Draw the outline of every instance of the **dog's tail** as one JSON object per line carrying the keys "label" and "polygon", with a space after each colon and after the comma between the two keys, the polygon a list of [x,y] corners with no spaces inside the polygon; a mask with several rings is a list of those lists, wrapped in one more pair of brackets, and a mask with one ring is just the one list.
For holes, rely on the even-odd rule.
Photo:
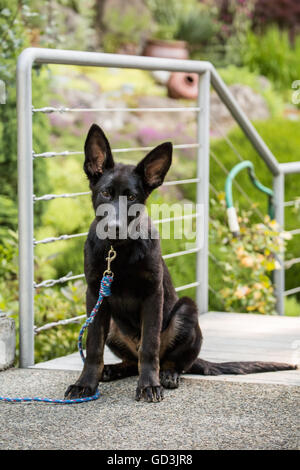
{"label": "dog's tail", "polygon": [[210,362],[197,358],[190,368],[185,372],[190,374],[211,375],[231,374],[240,375],[255,373],[276,371],[287,370],[294,370],[298,368],[297,366],[285,363],[252,361],[232,362],[216,363]]}

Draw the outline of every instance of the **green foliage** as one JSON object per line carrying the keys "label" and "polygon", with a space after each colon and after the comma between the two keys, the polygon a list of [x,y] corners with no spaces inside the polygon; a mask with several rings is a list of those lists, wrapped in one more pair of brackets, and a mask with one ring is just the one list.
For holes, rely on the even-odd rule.
{"label": "green foliage", "polygon": [[156,22],[156,31],[155,36],[159,39],[169,40],[174,39],[184,40],[192,44],[199,44],[210,41],[216,33],[218,29],[213,16],[211,10],[195,0],[187,0],[184,2],[179,2],[176,0],[146,0],[148,5]]}
{"label": "green foliage", "polygon": [[282,90],[286,89],[290,89],[293,81],[299,79],[300,75],[300,35],[296,37],[294,46],[292,47],[289,40],[288,33],[280,30],[275,26],[268,28],[264,35],[258,35],[252,32],[248,32],[246,44],[243,51],[243,62],[250,70],[268,77],[274,83],[277,88]]}
{"label": "green foliage", "polygon": [[174,38],[175,33],[177,29],[178,21],[179,16],[182,9],[182,3],[175,0],[166,1],[154,0],[147,0],[147,4],[151,12],[156,23],[156,32],[155,36],[159,39],[168,40]]}
{"label": "green foliage", "polygon": [[[282,163],[288,161],[300,161],[300,150],[298,142],[299,123],[277,118],[262,122],[256,123],[256,127],[261,136],[279,161]],[[267,171],[265,166],[251,145],[244,136],[241,130],[235,129],[228,135],[233,144],[243,158],[251,160],[254,164],[256,174],[260,181],[268,187],[272,187],[272,179],[269,171]],[[251,200],[257,203],[257,207],[263,215],[267,213],[267,200],[265,196],[254,188],[250,182],[246,171],[239,175],[239,183]],[[227,169],[231,169],[237,160],[232,151],[224,140],[220,140],[212,143],[212,149],[216,155],[222,156],[222,162]],[[285,198],[286,201],[294,200],[299,194],[299,175],[286,175]],[[212,184],[219,190],[224,191],[225,175],[214,160],[211,160],[211,164]],[[288,207],[285,210],[285,227],[287,231],[300,227],[300,212]],[[297,281],[300,277],[300,264],[293,266],[286,271],[286,289],[292,288],[298,285]],[[287,249],[290,258],[299,257],[299,236],[295,236],[288,242]],[[239,202],[241,207],[245,209],[249,208],[249,203],[235,187],[234,192],[234,200]],[[256,216],[256,221],[260,220]]]}
{"label": "green foliage", "polygon": [[8,231],[0,246],[0,278],[6,281],[11,281],[16,279],[17,273],[17,234],[12,231]]}
{"label": "green foliage", "polygon": [[288,296],[290,297],[285,297],[284,304],[285,310],[285,314],[289,316],[300,316],[300,304],[295,296]]}
{"label": "green foliage", "polygon": [[273,84],[270,80],[267,84],[257,73],[252,71],[247,67],[238,67],[235,65],[229,65],[226,67],[218,68],[218,72],[223,80],[224,80],[227,86],[229,86],[237,83],[251,87],[254,91],[263,96],[267,103],[270,113],[272,117],[278,117],[282,115],[285,105],[282,95],[275,89]]}
{"label": "green foliage", "polygon": [[221,272],[223,287],[219,292],[222,297],[226,311],[241,312],[252,312],[266,314],[275,314],[275,300],[274,288],[269,274],[275,269],[279,269],[280,265],[274,256],[280,254],[284,251],[286,234],[280,231],[277,224],[266,216],[263,223],[251,224],[253,209],[240,212],[239,219],[241,238],[234,238],[228,228],[228,224],[224,224],[223,218],[226,208],[224,199],[211,199],[211,217],[210,234],[211,242],[219,256],[218,266]]}
{"label": "green foliage", "polygon": [[2,234],[2,238],[0,246],[0,309],[11,314],[17,314],[18,304],[17,305],[18,295],[17,268],[18,265],[17,260],[18,247],[17,241],[17,234],[10,230],[6,230],[6,232]]}
{"label": "green foliage", "polygon": [[1,222],[0,231],[0,239],[1,239],[6,235],[7,231],[8,228],[12,229],[16,226],[15,225],[17,218],[17,208],[12,199],[6,196],[2,195],[0,195],[0,218]]}
{"label": "green foliage", "polygon": [[226,25],[226,19],[224,18],[225,22],[220,29],[221,33],[223,32],[223,39],[226,49],[225,60],[228,65],[234,64],[239,66],[243,64],[243,53],[248,45],[248,34],[252,26],[252,16],[255,4],[255,0],[250,0],[243,2],[237,2],[234,0],[229,0],[229,14],[232,18],[231,23]]}
{"label": "green foliage", "polygon": [[[0,80],[4,81],[6,88],[6,103],[0,106],[0,137],[1,141],[0,158],[0,184],[3,203],[8,211],[2,222],[9,227],[16,229],[17,163],[17,128],[16,105],[16,60],[22,49],[29,45],[28,37],[25,25],[25,19],[31,14],[27,2],[9,1],[2,0],[0,14],[0,56],[2,60],[0,67]],[[43,116],[37,116],[35,120],[34,145],[35,152],[46,151],[49,128],[47,119]],[[47,99],[47,81],[45,77],[40,77],[38,70],[33,73],[33,102],[38,102],[41,106]],[[35,190],[41,187],[46,193],[49,188],[47,177],[42,164],[39,162],[35,164],[34,183]],[[42,213],[37,212],[37,217]]]}
{"label": "green foliage", "polygon": [[26,38],[23,26],[20,21],[17,1],[12,2],[1,0],[0,15],[0,55],[1,59],[0,72],[0,79],[5,83],[6,95],[6,103],[0,106],[0,137],[1,141],[0,158],[0,181],[1,193],[15,202],[17,184],[16,157],[16,88],[15,78],[16,64],[17,57],[22,48],[26,46]]}
{"label": "green foliage", "polygon": [[[42,289],[35,295],[35,325],[38,327],[48,323],[55,322],[68,318],[80,316],[85,314],[85,284],[79,280],[64,287],[59,289],[55,288]],[[84,319],[82,319],[73,324],[66,326],[57,326],[48,330],[42,331],[35,336],[35,361],[39,362],[48,360],[52,358],[67,355],[77,350],[77,340],[80,326]]]}
{"label": "green foliage", "polygon": [[31,37],[34,43],[42,47],[49,47],[74,50],[89,50],[93,44],[94,36],[94,31],[92,24],[94,17],[94,0],[85,0],[84,2],[76,0],[61,0],[40,2],[39,0],[31,0],[27,2],[30,7],[27,7],[25,19],[27,28],[30,32]]}
{"label": "green foliage", "polygon": [[116,53],[123,47],[125,47],[129,44],[139,46],[145,33],[149,28],[151,17],[149,11],[146,10],[142,12],[136,10],[135,6],[125,5],[121,16],[117,9],[113,8],[107,8],[103,20],[106,26],[107,31],[103,36],[102,43],[105,52]]}
{"label": "green foliage", "polygon": [[[291,121],[281,118],[274,118],[267,121],[255,122],[256,129],[280,163],[300,160],[300,148],[298,144],[299,126],[298,122]],[[267,214],[267,197],[253,186],[246,171],[240,173],[237,182],[247,196],[241,194],[236,184],[233,185],[233,194],[234,202],[239,204],[240,210],[249,210],[252,201],[255,205],[251,218],[251,223],[261,222],[260,216]],[[271,174],[253,147],[239,128],[235,128],[227,134],[232,144],[243,159],[252,161],[258,178],[265,186],[272,187],[273,183]],[[229,171],[240,160],[225,139],[211,139],[211,153],[218,157],[224,167]],[[212,156],[210,162],[210,183],[219,193],[224,191],[226,175]],[[285,200],[290,201],[296,199],[299,194],[299,175],[286,175]],[[285,230],[291,230],[300,227],[300,212],[294,207],[285,207]],[[286,271],[286,289],[297,287],[300,276],[300,264],[295,264]],[[287,244],[287,259],[299,257],[299,235],[295,235]],[[211,264],[210,277],[212,281],[212,287],[218,291],[222,285],[219,274]],[[196,197],[196,187],[188,184],[184,189],[184,197],[194,201]],[[220,309],[220,304],[215,296],[211,296],[212,302],[210,309]],[[196,176],[196,165],[193,173],[192,177]],[[227,224],[225,213],[223,223]],[[215,254],[215,247],[211,247],[213,254]]]}
{"label": "green foliage", "polygon": [[205,44],[211,41],[213,37],[217,34],[218,30],[218,25],[213,20],[212,16],[208,10],[204,11],[197,9],[195,11],[191,11],[185,14],[180,16],[178,22],[177,29],[173,38],[187,41],[191,45],[200,45]]}

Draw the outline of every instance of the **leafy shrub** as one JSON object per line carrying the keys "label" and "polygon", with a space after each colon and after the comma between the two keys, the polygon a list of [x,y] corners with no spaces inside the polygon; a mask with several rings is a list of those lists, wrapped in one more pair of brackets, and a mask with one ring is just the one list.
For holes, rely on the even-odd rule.
{"label": "leafy shrub", "polygon": [[197,45],[204,45],[210,42],[214,36],[218,31],[218,27],[212,16],[208,10],[203,11],[199,9],[197,9],[180,16],[179,18],[176,32],[174,34],[174,39],[184,40],[188,42],[190,46]]}
{"label": "leafy shrub", "polygon": [[300,316],[300,304],[295,296],[288,296],[290,297],[285,297],[285,303],[284,301],[285,310],[285,314],[289,316]]}
{"label": "leafy shrub", "polygon": [[276,27],[269,27],[263,35],[257,35],[253,32],[249,32],[247,38],[247,42],[243,51],[243,64],[248,67],[252,71],[264,75],[274,82],[278,89],[290,89],[293,81],[299,79],[300,75],[300,36],[296,37],[294,45],[291,47],[287,31],[281,31]]}
{"label": "leafy shrub", "polygon": [[[0,185],[4,203],[9,211],[6,220],[9,227],[16,229],[16,206],[17,184],[17,128],[16,105],[16,64],[17,58],[23,48],[29,46],[28,33],[24,24],[25,21],[23,16],[29,15],[29,9],[26,2],[10,1],[4,1],[1,2],[0,19],[0,55],[1,59],[0,72],[0,79],[6,84],[6,103],[0,106],[0,136],[1,140],[0,159]],[[34,148],[36,152],[46,151],[48,134],[48,122],[45,116],[40,115],[36,117],[36,125],[34,135]],[[33,100],[37,102],[41,105],[47,100],[47,81],[45,77],[38,76],[39,72],[36,69],[33,73]],[[42,187],[46,193],[49,188],[47,184],[48,180],[43,166],[39,161],[36,165],[34,181],[35,189]],[[42,215],[38,211],[37,216]]]}
{"label": "leafy shrub", "polygon": [[2,310],[7,313],[14,316],[17,320],[18,304],[18,282],[17,278],[18,270],[18,238],[16,233],[10,230],[6,230],[5,234],[2,234],[2,237],[0,245],[0,311]]}
{"label": "leafy shrub", "polygon": [[138,47],[143,41],[145,37],[145,32],[149,31],[149,25],[151,25],[151,16],[149,11],[143,8],[142,11],[133,5],[124,5],[124,7],[121,15],[118,9],[112,5],[110,8],[106,8],[103,20],[106,27],[106,31],[102,39],[103,48],[105,52],[115,53],[119,52],[122,48],[126,48],[129,44]]}
{"label": "leafy shrub", "polygon": [[[255,0],[241,1],[231,1],[227,2],[229,11],[221,13],[221,19],[223,23],[220,29],[222,40],[224,42],[226,49],[226,60],[227,64],[243,65],[243,51],[247,46],[247,39],[248,33],[251,29],[252,25],[252,16]],[[224,1],[222,5],[227,5]]]}
{"label": "leafy shrub", "polygon": [[[80,280],[73,283],[71,282],[63,288],[54,288],[42,289],[35,295],[35,326],[38,327],[48,323],[55,322],[68,318],[80,316],[85,314],[85,283]],[[63,356],[71,353],[77,351],[77,339],[81,324],[85,320],[83,319],[67,326],[60,325],[40,332],[35,336],[35,361],[38,362],[49,360],[55,357]]]}
{"label": "leafy shrub", "polygon": [[285,246],[285,238],[289,235],[280,231],[278,224],[266,216],[263,223],[250,224],[253,209],[240,212],[239,220],[241,237],[235,239],[222,219],[226,208],[224,199],[212,200],[212,208],[210,236],[212,242],[220,256],[218,264],[222,271],[223,288],[219,292],[223,300],[226,311],[241,312],[252,312],[266,314],[274,314],[276,300],[270,274],[275,269],[279,269],[280,265],[275,256],[283,253]]}
{"label": "leafy shrub", "polygon": [[184,2],[179,2],[176,0],[160,1],[162,0],[147,0],[148,5],[156,23],[156,31],[155,36],[160,39],[170,40],[173,39],[185,40],[192,45],[206,43],[210,41],[217,32],[218,27],[214,19],[213,10],[194,0],[187,0]]}
{"label": "leafy shrub", "polygon": [[[300,148],[298,144],[299,123],[281,118],[274,118],[267,121],[255,122],[256,129],[280,163],[300,160]],[[251,206],[251,200],[255,205],[251,222],[255,223],[262,222],[257,212],[259,210],[262,216],[267,213],[267,197],[256,189],[250,181],[247,172],[240,172],[238,182],[248,197],[241,194],[234,184],[233,189],[234,203],[238,203],[241,210],[248,210]],[[243,133],[241,129],[235,127],[227,136],[236,150],[243,158],[253,162],[257,177],[266,187],[272,187],[272,176],[266,166]],[[211,140],[211,152],[217,156],[223,165],[228,171],[239,161],[236,155],[225,139],[220,138]],[[210,163],[210,184],[219,192],[224,191],[226,174],[211,156]],[[295,200],[299,194],[299,175],[286,175],[285,196],[286,201]],[[285,207],[285,230],[291,230],[300,227],[300,211],[291,207]],[[300,264],[295,264],[290,268],[286,270],[286,289],[290,289],[298,286],[300,277]],[[287,244],[286,259],[299,257],[299,235],[295,235]],[[196,185],[188,185],[183,188],[184,196],[192,201],[196,199]],[[220,290],[222,284],[218,273],[211,266],[212,287],[216,290]],[[221,304],[212,304],[211,308],[217,308]],[[215,247],[211,247],[213,254],[215,254]],[[192,178],[196,175],[196,166]],[[224,213],[224,224],[227,224]]]}

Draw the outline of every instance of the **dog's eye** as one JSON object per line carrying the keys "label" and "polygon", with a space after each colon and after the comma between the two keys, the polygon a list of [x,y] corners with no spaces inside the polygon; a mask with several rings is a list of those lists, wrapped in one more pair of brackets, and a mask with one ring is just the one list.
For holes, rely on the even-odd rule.
{"label": "dog's eye", "polygon": [[127,197],[129,201],[134,201],[136,198],[137,197],[133,194],[129,194]]}
{"label": "dog's eye", "polygon": [[104,190],[105,191],[101,191],[101,195],[105,198],[110,198],[110,193],[109,192]]}

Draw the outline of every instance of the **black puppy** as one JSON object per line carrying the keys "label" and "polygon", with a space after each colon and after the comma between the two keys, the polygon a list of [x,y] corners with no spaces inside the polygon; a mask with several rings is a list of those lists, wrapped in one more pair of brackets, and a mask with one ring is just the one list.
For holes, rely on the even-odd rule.
{"label": "black puppy", "polygon": [[[98,299],[99,283],[106,266],[105,259],[112,244],[118,255],[113,262],[114,281],[111,288],[112,296],[104,298],[100,310],[88,331],[87,340],[87,354],[82,373],[75,384],[68,388],[65,395],[70,398],[94,395],[100,380],[107,381],[139,374],[136,392],[136,400],[143,398],[150,402],[163,399],[163,388],[176,388],[179,384],[179,377],[183,372],[208,375],[229,374],[244,374],[258,372],[294,369],[296,367],[288,364],[259,362],[241,362],[211,363],[198,358],[203,337],[199,328],[197,306],[188,296],[178,299],[168,270],[162,258],[159,238],[149,218],[144,215],[140,216],[143,237],[135,238],[123,236],[134,217],[128,217],[124,223],[119,212],[119,199],[124,196],[128,213],[132,205],[138,203],[144,205],[149,194],[163,183],[172,161],[172,146],[169,142],[161,144],[150,152],[137,166],[120,164],[115,164],[108,141],[100,128],[95,124],[90,128],[85,144],[85,156],[84,169],[89,179],[96,216],[91,225],[85,245],[85,275],[87,283],[86,310],[88,316]],[[104,365],[103,356],[105,343],[123,361],[118,364]],[[103,239],[99,238],[99,222],[107,232],[109,238]],[[114,209],[115,216],[105,216],[101,211],[102,207]]]}

